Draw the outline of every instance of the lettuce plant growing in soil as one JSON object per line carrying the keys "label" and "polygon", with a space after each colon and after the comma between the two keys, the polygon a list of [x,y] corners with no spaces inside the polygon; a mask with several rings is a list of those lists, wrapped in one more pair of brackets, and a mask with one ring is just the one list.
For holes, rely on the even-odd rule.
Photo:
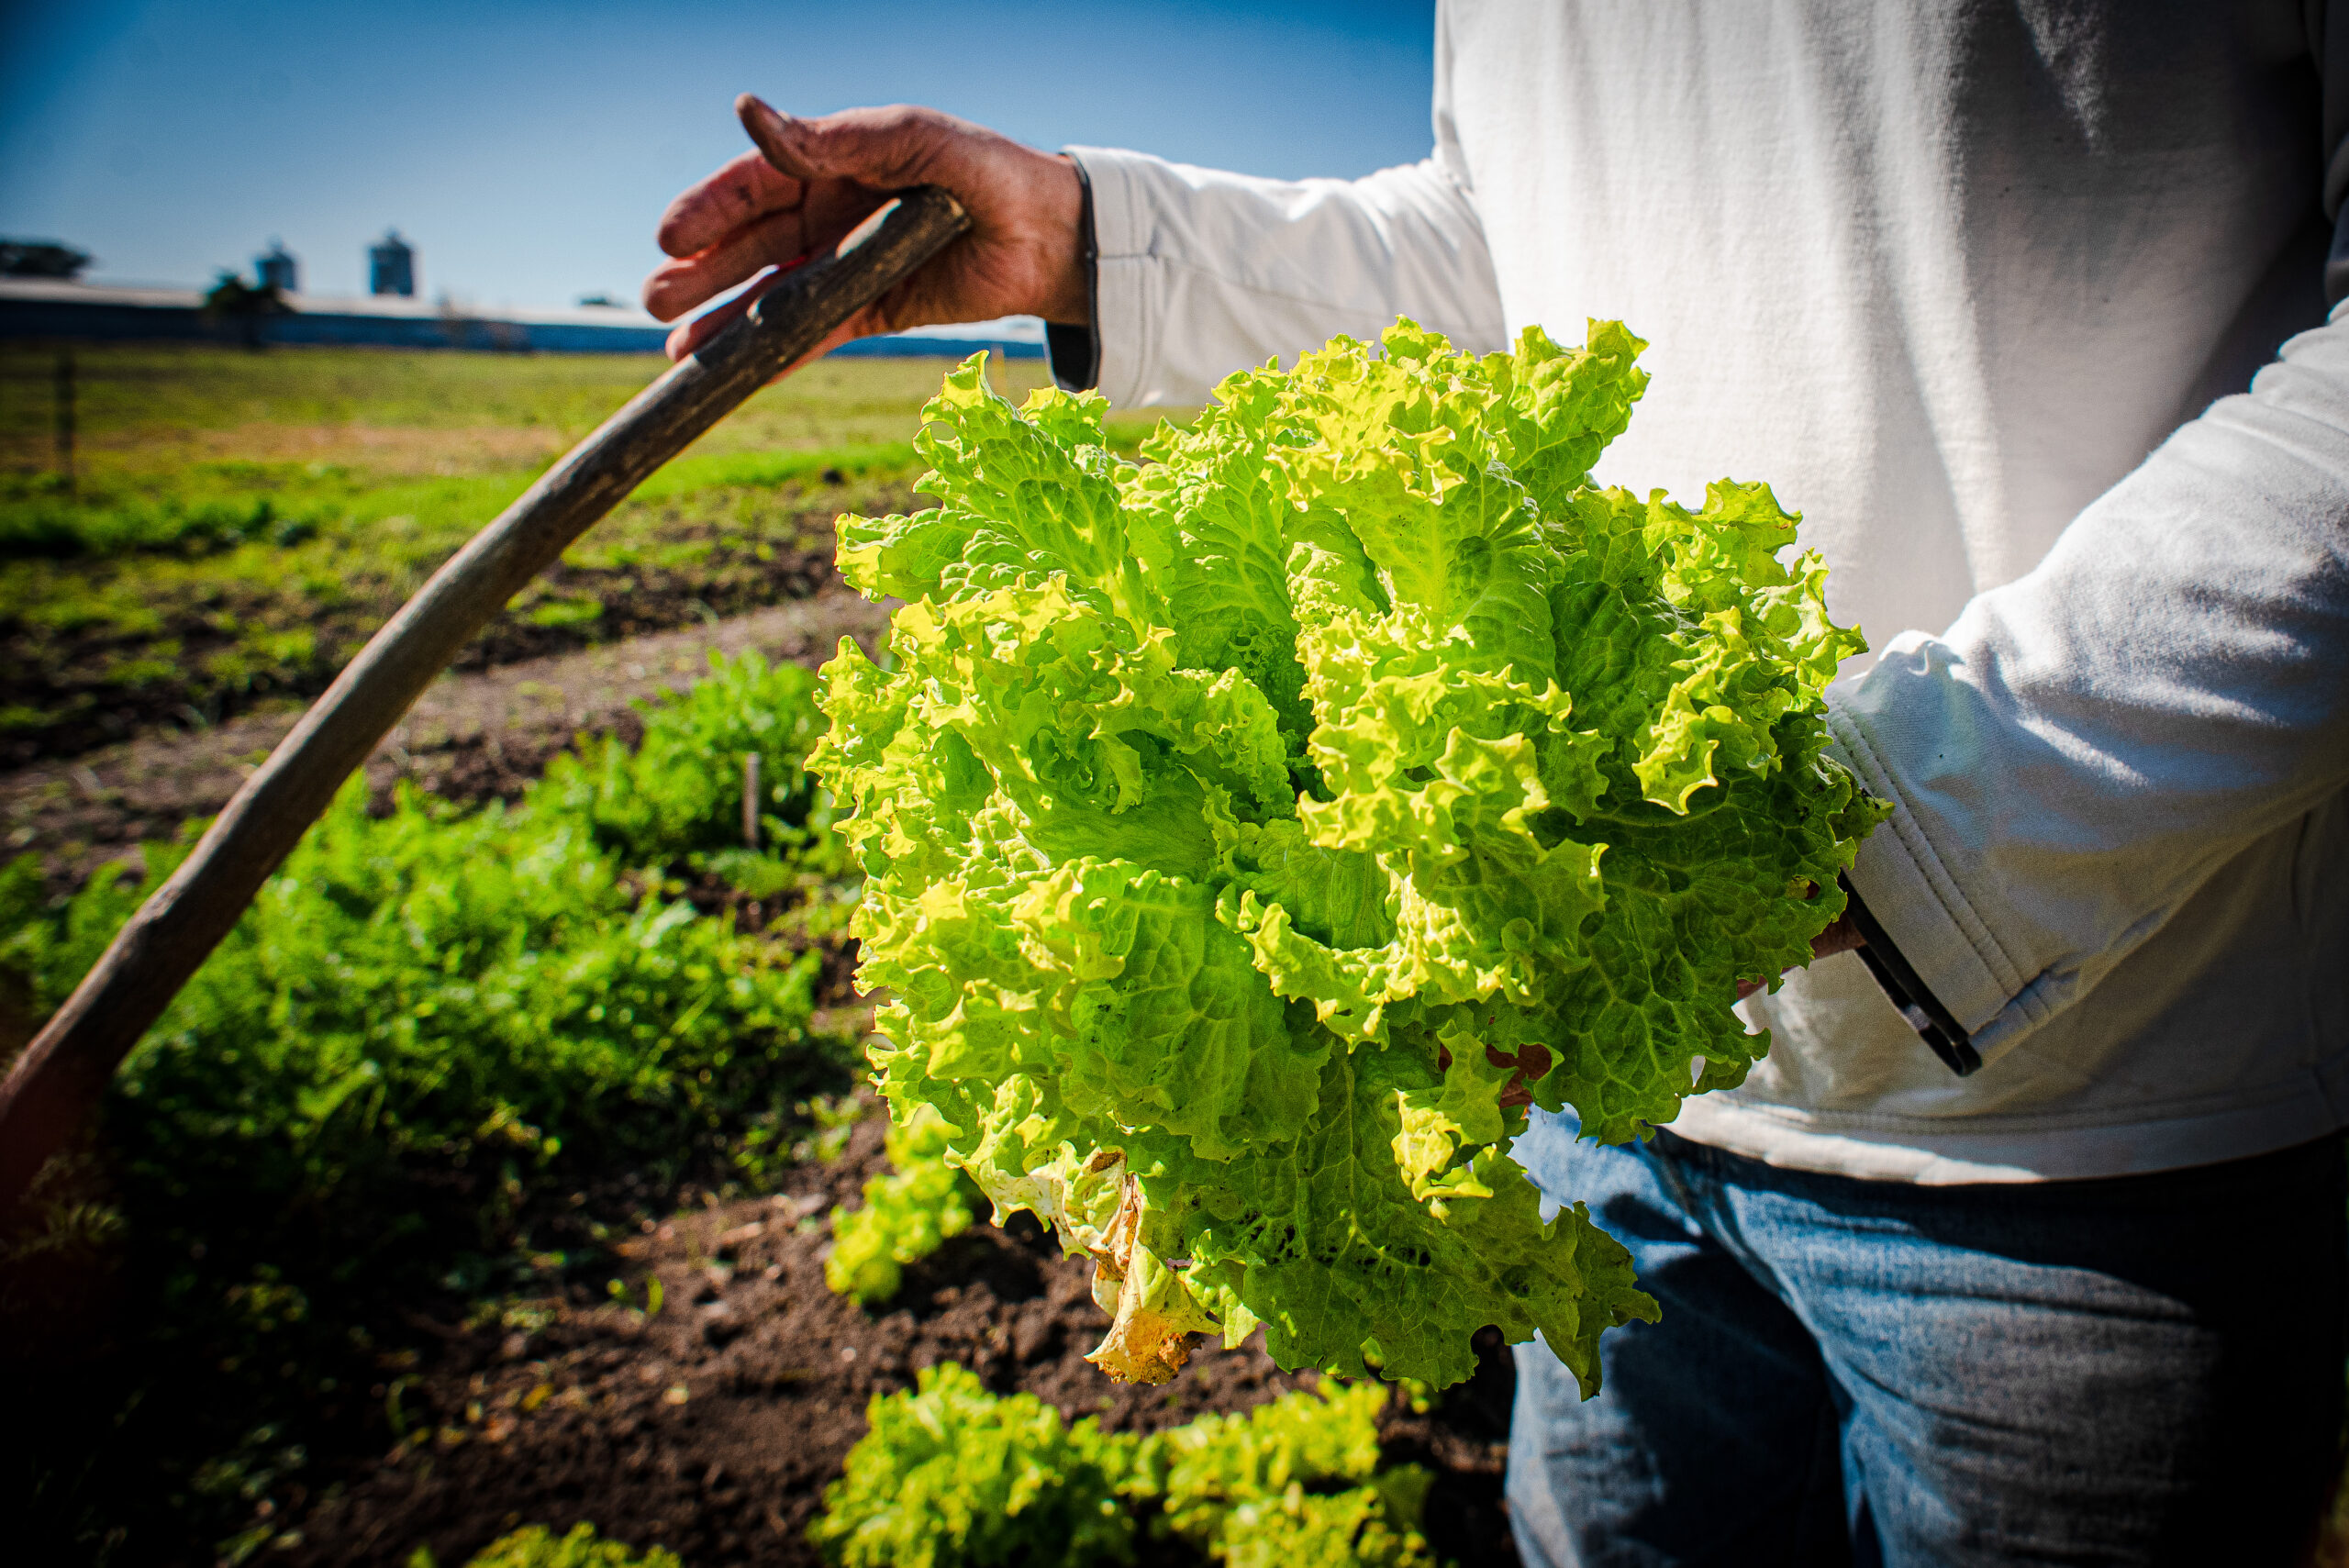
{"label": "lettuce plant growing in soil", "polygon": [[1406,320],[1373,347],[1341,338],[1295,365],[1235,374],[1194,428],[1162,432],[1134,464],[1106,447],[1102,399],[1043,390],[1018,407],[991,392],[974,358],[926,410],[929,511],[840,523],[841,572],[864,595],[905,598],[880,665],[846,642],[823,676],[830,730],[810,763],[836,794],[864,868],[861,983],[890,991],[874,1060],[897,1118],[930,1106],[946,1125],[949,1152],[1002,1211],[1030,1209],[1097,1262],[1096,1296],[1115,1320],[1092,1360],[1120,1378],[1171,1377],[1197,1331],[1235,1343],[1260,1325],[1278,1364],[1453,1384],[1474,1370],[1470,1335],[1490,1323],[1519,1342],[1539,1331],[1592,1391],[1601,1330],[1655,1312],[1617,1244],[1577,1203],[1549,1220],[1508,1152],[1532,1103],[1576,1111],[1586,1136],[1620,1141],[1673,1118],[1684,1095],[1738,1084],[1765,1046],[1731,1012],[1736,982],[1797,965],[1844,903],[1835,878],[1879,813],[1827,752],[1822,689],[1863,640],[1826,617],[1823,568],[1765,485],[1720,482],[1696,510],[1588,479],[1645,386],[1635,336],[1603,321],[1573,350],[1530,328],[1511,352],[1470,357]]}
{"label": "lettuce plant growing in soil", "polygon": [[893,1298],[900,1289],[905,1266],[936,1252],[943,1243],[967,1229],[973,1218],[961,1173],[945,1160],[947,1129],[935,1113],[918,1106],[911,1118],[889,1127],[885,1141],[892,1171],[864,1183],[862,1207],[833,1215],[835,1244],[824,1265],[828,1286],[838,1294],[852,1295],[869,1307]]}
{"label": "lettuce plant growing in soil", "polygon": [[982,1565],[1130,1563],[1136,1560],[1136,1505],[1152,1505],[1152,1532],[1234,1568],[1343,1563],[1352,1568],[1431,1568],[1436,1560],[1419,1527],[1433,1475],[1417,1463],[1383,1466],[1376,1416],[1389,1397],[1382,1385],[1293,1390],[1241,1416],[1214,1413],[1148,1436],[1103,1430],[1093,1417],[1064,1425],[1058,1411],[1026,1392],[997,1397],[969,1370],[948,1362],[918,1372],[917,1390],[873,1396],[867,1407],[868,1429],[825,1494],[826,1510],[807,1536],[840,1568],[978,1568]]}

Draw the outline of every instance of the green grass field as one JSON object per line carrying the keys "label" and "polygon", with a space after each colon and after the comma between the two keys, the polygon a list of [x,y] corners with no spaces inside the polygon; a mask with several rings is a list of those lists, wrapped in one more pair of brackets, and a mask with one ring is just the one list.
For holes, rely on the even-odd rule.
{"label": "green grass field", "polygon": [[[336,435],[364,451],[367,431],[497,432],[517,448],[538,444],[549,457],[589,430],[665,368],[658,355],[491,355],[359,349],[299,349],[254,353],[205,347],[122,346],[76,350],[79,423],[85,459],[106,471],[165,469],[193,454],[281,450],[308,439],[333,446]],[[822,362],[765,389],[699,443],[698,452],[820,449],[907,439],[920,405],[935,391],[945,364],[932,360],[844,359]],[[0,349],[0,462],[11,473],[40,470],[50,459],[55,351],[12,344]],[[417,458],[437,473],[465,461],[462,444],[438,439],[416,446]],[[1041,361],[999,363],[998,385],[1023,390],[1045,380]]]}
{"label": "green grass field", "polygon": [[[75,353],[77,436],[72,484],[58,470],[52,350],[0,350],[0,761],[67,754],[163,724],[195,725],[315,693],[426,576],[559,455],[661,372],[658,356],[495,356],[355,350],[84,349]],[[856,359],[824,362],[764,390],[651,480],[516,603],[468,657],[483,663],[731,614],[807,591],[828,568],[830,519],[841,511],[905,506],[919,466],[909,444],[945,362]],[[1040,361],[998,363],[997,385],[1017,396],[1046,380]],[[1125,421],[1116,433],[1135,443],[1154,421]]]}

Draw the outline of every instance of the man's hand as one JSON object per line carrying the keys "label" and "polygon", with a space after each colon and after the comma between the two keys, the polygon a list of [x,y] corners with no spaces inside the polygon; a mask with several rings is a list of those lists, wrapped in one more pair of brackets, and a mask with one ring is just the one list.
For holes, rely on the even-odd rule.
{"label": "man's hand", "polygon": [[[854,338],[928,325],[1030,313],[1059,323],[1084,324],[1090,318],[1079,240],[1082,185],[1068,159],[1034,150],[989,130],[931,109],[906,106],[854,109],[809,120],[788,117],[746,94],[735,106],[758,150],[744,153],[676,198],[662,218],[657,241],[671,258],[647,277],[642,303],[657,319],[672,320],[768,269],[787,270],[832,247],[899,188],[937,183],[955,196],[973,219],[971,230],[919,272],[841,326],[809,359]],[[744,309],[773,276],[725,307],[676,328],[666,344],[672,359],[681,359]]]}

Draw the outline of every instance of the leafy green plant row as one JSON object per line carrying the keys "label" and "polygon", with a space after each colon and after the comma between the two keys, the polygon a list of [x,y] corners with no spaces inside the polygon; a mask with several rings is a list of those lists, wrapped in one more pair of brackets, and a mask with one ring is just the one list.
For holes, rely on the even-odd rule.
{"label": "leafy green plant row", "polygon": [[[312,535],[294,502],[273,503],[264,537],[199,556],[162,553],[84,561],[26,560],[0,562],[0,733],[44,751],[70,751],[194,711],[216,720],[272,695],[316,691],[437,565],[523,488],[528,477],[422,480],[372,491]],[[842,484],[806,498],[770,485],[731,484],[628,502],[521,596],[480,639],[472,656],[491,662],[734,614],[809,591],[824,573],[830,517],[839,503],[863,499],[894,505],[905,494],[902,472],[834,472]],[[206,501],[240,528],[260,514]],[[281,545],[274,529],[303,535]]]}
{"label": "leafy green plant row", "polygon": [[1207,1415],[1179,1429],[1145,1437],[1103,1432],[1092,1417],[1069,1425],[1033,1395],[993,1396],[969,1370],[950,1363],[920,1372],[916,1391],[874,1396],[868,1408],[869,1432],[851,1451],[843,1477],[826,1491],[826,1513],[810,1528],[810,1539],[841,1568],[992,1568],[996,1564],[1079,1565],[1132,1562],[1142,1532],[1175,1540],[1235,1568],[1416,1567],[1434,1562],[1419,1526],[1431,1474],[1415,1464],[1381,1468],[1375,1420],[1389,1394],[1373,1384],[1292,1392],[1241,1417]]}
{"label": "leafy green plant row", "polygon": [[[868,1407],[869,1433],[856,1445],[808,1535],[830,1561],[846,1568],[985,1568],[1005,1563],[1077,1568],[1134,1562],[1138,1538],[1151,1532],[1237,1568],[1417,1568],[1434,1562],[1419,1525],[1432,1476],[1415,1463],[1381,1468],[1375,1420],[1388,1393],[1370,1384],[1292,1392],[1241,1417],[1208,1415],[1178,1429],[1145,1437],[1103,1433],[1092,1417],[1069,1425],[1032,1395],[994,1396],[968,1370],[950,1362],[919,1373],[917,1390],[874,1397]],[[682,1568],[676,1555],[656,1546],[640,1555],[580,1522],[562,1537],[540,1525],[511,1531],[469,1560],[467,1568]],[[434,1568],[431,1552],[417,1547],[408,1568]]]}
{"label": "leafy green plant row", "polygon": [[[583,1522],[561,1537],[543,1526],[528,1526],[502,1537],[467,1561],[466,1568],[682,1568],[678,1555],[656,1545],[640,1554],[617,1542],[598,1540],[593,1526]],[[406,1568],[437,1568],[437,1561],[428,1548],[419,1547],[409,1557]]]}
{"label": "leafy green plant row", "polygon": [[274,499],[267,495],[189,501],[174,496],[155,500],[133,497],[104,506],[92,506],[49,495],[0,502],[0,558],[38,557],[61,558],[167,551],[198,556],[252,540],[264,540],[283,548],[302,542],[317,532],[317,519],[303,513],[284,515]]}
{"label": "leafy green plant row", "polygon": [[[400,1311],[443,1292],[473,1296],[555,1271],[618,1218],[610,1185],[625,1173],[644,1205],[682,1179],[756,1184],[789,1157],[797,1100],[848,1081],[852,1046],[810,1032],[817,940],[836,926],[841,855],[802,762],[818,727],[806,672],[750,657],[722,662],[685,697],[650,713],[640,747],[601,741],[555,763],[518,806],[462,814],[407,792],[379,819],[354,784],[128,1061],[114,1084],[95,1155],[139,1300],[153,1307],[123,1360],[154,1385],[115,1389],[127,1425],[191,1461],[231,1449],[249,1427],[285,1422],[277,1453],[323,1420],[362,1419],[376,1351],[404,1335]],[[137,902],[139,892],[111,873],[53,903],[29,858],[0,873],[0,972],[41,1011],[61,1001]],[[757,752],[766,790],[761,850],[740,843],[744,753]],[[260,1461],[184,1481],[228,1505]],[[745,929],[734,908],[751,896],[788,914]],[[118,1409],[87,1411],[101,1429]]]}
{"label": "leafy green plant row", "polygon": [[980,1196],[974,1184],[944,1159],[950,1129],[925,1106],[906,1125],[891,1124],[885,1145],[892,1171],[869,1178],[863,1186],[861,1207],[833,1216],[834,1244],[825,1262],[825,1280],[834,1293],[852,1296],[869,1307],[893,1298],[901,1286],[904,1267],[933,1253],[973,1223],[973,1203]]}

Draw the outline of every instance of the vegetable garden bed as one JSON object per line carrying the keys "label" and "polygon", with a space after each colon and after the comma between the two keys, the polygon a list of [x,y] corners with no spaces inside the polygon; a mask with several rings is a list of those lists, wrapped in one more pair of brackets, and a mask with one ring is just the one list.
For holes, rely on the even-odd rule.
{"label": "vegetable garden bed", "polygon": [[[27,1545],[101,1562],[462,1562],[520,1525],[595,1524],[607,1541],[682,1548],[686,1563],[815,1561],[804,1531],[865,1421],[865,1401],[946,1362],[1126,1433],[1259,1404],[1293,1386],[1254,1346],[1208,1355],[1171,1388],[1117,1385],[1084,1360],[1108,1322],[1086,1291],[1090,1264],[1063,1257],[1028,1222],[965,1230],[868,1307],[826,1288],[827,1216],[878,1165],[883,1120],[868,1114],[833,1148],[861,1009],[849,1002],[838,850],[810,804],[796,762],[812,736],[807,677],[749,660],[644,717],[640,738],[592,742],[510,804],[464,815],[411,795],[373,819],[356,784],[126,1072],[102,1136],[54,1178],[8,1244],[5,1375],[46,1418],[47,1448],[14,1512]],[[1386,1458],[1435,1472],[1426,1526],[1439,1551],[1481,1562],[1506,1551],[1498,1498],[1508,1374],[1497,1355],[1483,1378],[1419,1412],[1398,1400],[1380,1420]],[[134,899],[108,873],[60,903],[30,857],[9,875],[3,964],[22,1012],[52,1005]],[[767,753],[768,850],[741,852],[733,762],[745,748]],[[1143,1535],[1146,1561],[1199,1561],[1196,1549]],[[660,961],[630,973],[629,948],[657,932]]]}
{"label": "vegetable garden bed", "polygon": [[[516,1302],[498,1317],[432,1336],[430,1360],[400,1382],[401,1436],[388,1454],[348,1472],[344,1494],[284,1521],[302,1540],[284,1562],[400,1565],[423,1543],[441,1564],[458,1564],[519,1522],[596,1524],[604,1539],[671,1548],[688,1564],[820,1562],[804,1534],[850,1447],[864,1433],[867,1399],[912,1386],[918,1369],[947,1362],[969,1367],[996,1393],[1031,1392],[1072,1419],[1096,1415],[1108,1431],[1162,1431],[1211,1411],[1241,1411],[1316,1379],[1280,1373],[1256,1347],[1202,1355],[1178,1381],[1161,1388],[1114,1383],[1083,1359],[1108,1324],[1089,1296],[1090,1264],[1063,1256],[1031,1222],[976,1227],[910,1268],[896,1297],[871,1312],[824,1287],[820,1216],[880,1165],[881,1118],[862,1122],[841,1161],[795,1169],[778,1194],[681,1215],[626,1246],[618,1296],[583,1285],[565,1299]],[[1498,1497],[1511,1382],[1505,1352],[1495,1352],[1480,1377],[1419,1414],[1398,1396],[1380,1420],[1383,1457],[1435,1470],[1425,1529],[1439,1556],[1474,1564],[1513,1562]],[[1195,1562],[1197,1555],[1163,1542],[1146,1561]],[[644,1312],[652,1281],[660,1282],[658,1312]]]}

